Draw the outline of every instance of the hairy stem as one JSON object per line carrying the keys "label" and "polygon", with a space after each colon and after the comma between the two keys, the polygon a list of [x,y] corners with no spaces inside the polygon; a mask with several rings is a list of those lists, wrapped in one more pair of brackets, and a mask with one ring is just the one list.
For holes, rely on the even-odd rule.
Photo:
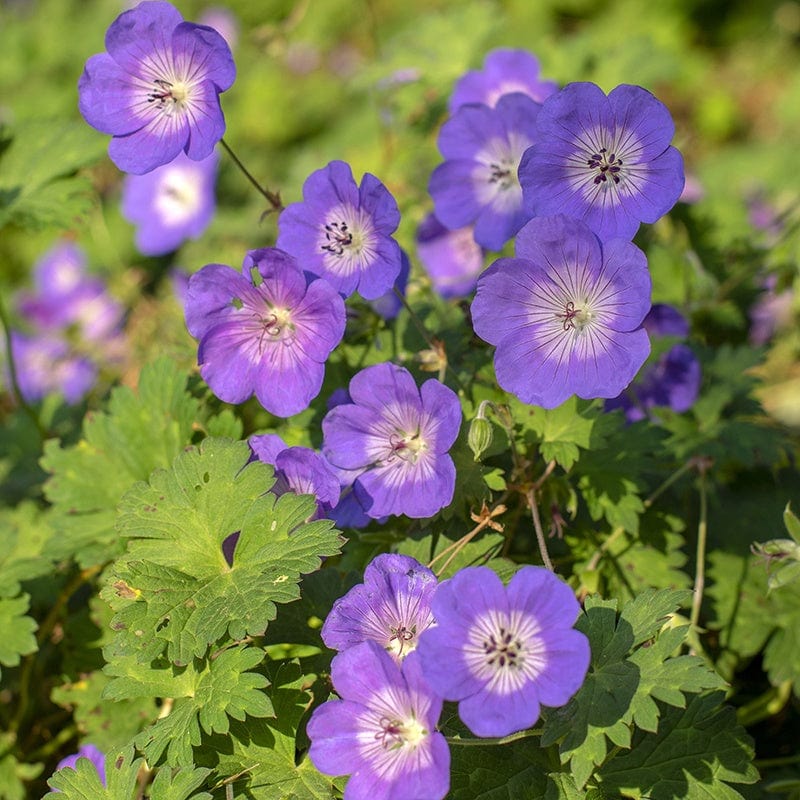
{"label": "hairy stem", "polygon": [[532,486],[526,491],[525,496],[532,515],[537,542],[544,566],[553,573],[554,569],[550,559],[542,526],[536,498],[536,489]]}
{"label": "hairy stem", "polygon": [[458,737],[445,737],[449,744],[459,746],[504,745],[521,739],[537,737],[541,735],[541,730],[524,730],[504,737],[494,738],[489,737],[485,738],[465,739]]}
{"label": "hairy stem", "polygon": [[12,390],[17,403],[32,421],[42,440],[47,438],[48,434],[38,415],[31,405],[25,400],[20,387],[12,347],[11,325],[2,297],[0,297],[0,321],[3,327],[6,343],[6,358]]}
{"label": "hairy stem", "polygon": [[271,211],[280,211],[284,208],[279,193],[273,193],[261,185],[244,165],[225,140],[223,137],[220,142],[223,147],[234,162],[247,179],[266,200],[272,206]]}
{"label": "hairy stem", "polygon": [[696,559],[696,566],[690,622],[693,629],[697,628],[700,614],[705,582],[705,562],[707,531],[707,507],[706,474],[708,464],[704,462],[698,462],[699,478],[700,510],[700,517],[698,523]]}

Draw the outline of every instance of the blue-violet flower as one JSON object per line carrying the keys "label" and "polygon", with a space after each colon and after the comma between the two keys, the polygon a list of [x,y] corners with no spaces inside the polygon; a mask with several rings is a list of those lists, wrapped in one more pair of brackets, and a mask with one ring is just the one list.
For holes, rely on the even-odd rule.
{"label": "blue-violet flower", "polygon": [[369,516],[377,518],[392,514],[421,518],[431,516],[451,502],[455,485],[455,465],[448,452],[457,437],[461,422],[461,406],[455,393],[436,379],[428,380],[418,389],[413,376],[405,369],[388,362],[365,368],[352,378],[349,388],[351,402],[336,406],[323,418],[323,454],[335,468],[357,471],[354,486],[356,496]]}
{"label": "blue-violet flower", "polygon": [[443,702],[426,684],[422,677],[415,652],[398,665],[386,651],[372,641],[365,641],[334,656],[331,667],[331,680],[341,699],[327,701],[314,710],[307,726],[307,733],[311,742],[309,757],[318,770],[329,775],[350,775],[344,791],[344,800],[442,800],[449,790],[450,753],[446,740],[436,729]]}
{"label": "blue-violet flower", "polygon": [[395,200],[379,179],[367,172],[363,177],[360,186],[356,184],[350,166],[343,161],[332,161],[324,168],[316,171],[307,178],[303,187],[303,201],[289,205],[280,215],[277,246],[292,254],[303,265],[303,269],[326,279],[345,297],[356,291],[367,300],[376,299],[391,289],[400,273],[401,265],[400,247],[392,236],[399,223],[400,213]]}
{"label": "blue-violet flower", "polygon": [[449,110],[451,115],[461,106],[473,103],[480,103],[493,107],[502,95],[518,92],[525,94],[538,102],[542,102],[559,88],[555,82],[539,79],[540,65],[535,56],[525,50],[500,48],[490,51],[485,58],[482,69],[469,71],[458,80],[449,103]]}
{"label": "blue-violet flower", "polygon": [[[629,423],[645,419],[654,407],[668,407],[678,414],[691,408],[698,396],[701,380],[701,365],[689,346],[678,341],[659,354],[618,397],[605,401],[606,410],[622,408]],[[642,322],[652,341],[667,337],[686,338],[689,333],[689,325],[685,318],[673,307],[663,304],[655,304]]]}
{"label": "blue-violet flower", "polygon": [[417,256],[430,277],[434,289],[444,298],[464,297],[474,290],[478,275],[483,268],[484,250],[475,242],[472,226],[451,230],[447,228],[431,213],[419,225],[416,235]]}
{"label": "blue-violet flower", "polygon": [[190,333],[199,340],[198,360],[201,374],[217,397],[228,403],[242,403],[254,394],[265,409],[279,416],[289,416],[305,409],[319,392],[323,381],[325,361],[344,334],[345,312],[343,299],[325,280],[312,280],[309,284],[294,258],[277,248],[249,251],[244,260],[242,274],[227,265],[209,264],[190,277],[185,306],[186,322]]}
{"label": "blue-violet flower", "polygon": [[253,452],[260,461],[274,466],[276,481],[270,491],[278,496],[290,492],[313,495],[317,502],[317,513],[314,518],[326,517],[339,500],[340,490],[338,477],[324,459],[321,454],[307,447],[296,446],[288,447],[277,434],[252,435],[248,441]]}
{"label": "blue-violet flower", "polygon": [[607,96],[595,83],[570,83],[546,100],[537,119],[537,138],[519,164],[519,180],[522,186],[525,208],[530,217],[562,213],[583,220],[603,240],[618,237],[631,239],[642,222],[652,223],[668,212],[677,201],[684,187],[683,159],[678,150],[670,145],[675,129],[669,110],[648,91],[639,86],[619,85]]}
{"label": "blue-violet flower", "polygon": [[185,240],[200,237],[212,220],[216,206],[214,188],[219,155],[213,152],[206,158],[196,162],[181,153],[170,163],[157,168],[144,175],[127,175],[123,185],[122,215],[136,226],[135,243],[141,253],[148,256],[164,255],[177,249]]}
{"label": "blue-violet flower", "polygon": [[495,365],[498,384],[524,402],[552,409],[574,394],[586,399],[615,397],[629,384],[650,353],[650,343],[641,322],[649,310],[651,282],[644,253],[628,241],[617,239],[602,244],[584,223],[562,215],[532,219],[516,237],[516,257],[497,260],[480,276],[472,311],[474,329],[481,338],[496,346]]}
{"label": "blue-violet flower", "polygon": [[446,160],[433,171],[429,184],[429,191],[433,199],[435,215],[447,228],[456,229],[474,224],[474,239],[480,245],[490,250],[500,250],[531,216],[523,207],[523,196],[517,172],[523,154],[536,138],[536,122],[541,106],[524,94],[515,93],[501,96],[494,108],[479,104],[463,106],[441,127],[437,146]]}
{"label": "blue-violet flower", "polygon": [[235,78],[235,67],[229,46],[220,34],[211,28],[184,21],[181,15],[170,3],[159,0],[145,0],[134,8],[124,12],[111,24],[104,39],[107,52],[94,55],[87,62],[78,84],[80,111],[91,126],[113,137],[109,145],[109,157],[123,171],[140,175],[171,161],[182,151],[195,161],[209,156],[226,130],[218,95],[232,86]]}
{"label": "blue-violet flower", "polygon": [[544,567],[524,566],[517,572],[505,588],[497,574],[487,567],[467,567],[439,586],[433,600],[432,607],[436,623],[421,636],[417,651],[424,675],[432,690],[447,700],[458,701],[460,718],[475,735],[485,737],[500,737],[531,727],[538,719],[541,705],[557,707],[565,704],[583,683],[590,662],[590,649],[587,637],[572,627],[581,609],[570,587]]}
{"label": "blue-violet flower", "polygon": [[419,637],[434,621],[431,612],[431,602],[438,584],[434,573],[410,556],[395,554],[381,554],[366,566],[364,573],[364,582],[352,588],[342,597],[336,600],[323,625],[321,635],[324,643],[331,649],[344,650],[366,640],[375,641],[399,661],[415,650]]}

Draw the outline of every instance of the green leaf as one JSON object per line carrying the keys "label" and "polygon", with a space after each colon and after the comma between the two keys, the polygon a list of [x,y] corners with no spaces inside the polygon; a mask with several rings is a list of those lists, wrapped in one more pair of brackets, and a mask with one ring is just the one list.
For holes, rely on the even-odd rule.
{"label": "green leaf", "polygon": [[[306,523],[315,511],[314,498],[287,493],[278,499],[268,491],[274,481],[272,466],[251,459],[248,443],[206,438],[199,448],[189,448],[176,459],[171,470],[155,471],[149,484],[141,483],[131,489],[120,504],[119,534],[129,538],[128,556],[116,565],[102,594],[117,612],[111,625],[118,632],[114,648],[120,654],[137,653],[140,661],[153,661],[165,648],[170,661],[186,665],[192,658],[205,656],[208,645],[226,636],[234,640],[263,633],[276,613],[275,605],[298,599],[300,576],[318,570],[322,557],[337,554],[342,542],[329,519]],[[224,540],[238,531],[239,535],[232,567],[227,563],[221,547]]]}
{"label": "green leaf", "polygon": [[0,528],[3,532],[0,554],[0,597],[14,597],[21,591],[20,582],[43,576],[51,571],[53,566],[51,560],[41,555],[52,535],[52,530],[48,522],[48,515],[44,513],[32,501],[25,501],[14,508],[0,510]]}
{"label": "green leaf", "polygon": [[12,131],[13,140],[0,159],[0,227],[10,222],[26,227],[39,228],[49,226],[74,227],[76,218],[87,211],[92,201],[91,182],[81,177],[66,177],[80,168],[99,160],[103,155],[106,147],[104,139],[82,122],[61,119],[51,120],[38,119],[22,123]]}
{"label": "green leaf", "polygon": [[274,719],[248,720],[246,724],[235,722],[231,724],[230,737],[211,736],[206,742],[208,746],[197,752],[197,762],[213,768],[218,775],[227,777],[237,790],[237,795],[260,800],[273,800],[277,798],[299,800],[329,800],[332,796],[332,780],[320,774],[306,758],[296,764],[298,727],[312,699],[305,687],[313,683],[314,676],[304,675],[298,662],[281,662],[275,670],[269,695],[275,711]]}
{"label": "green leaf", "polygon": [[753,750],[751,741],[736,721],[733,709],[721,706],[724,696],[722,691],[693,696],[685,709],[669,709],[664,712],[657,735],[641,732],[635,735],[630,752],[619,754],[600,770],[598,777],[602,788],[626,797],[665,800],[680,798],[687,800],[733,800],[742,796],[729,783],[754,783],[759,776],[752,762]]}
{"label": "green leaf", "polygon": [[35,635],[38,626],[35,620],[26,614],[29,608],[29,596],[24,594],[16,598],[10,599],[0,599],[0,664],[7,666],[17,666],[20,662],[20,657],[35,652],[38,648]]}
{"label": "green leaf", "polygon": [[120,554],[123,546],[114,528],[117,505],[124,492],[137,481],[145,480],[155,468],[168,466],[190,439],[198,405],[185,391],[185,376],[166,358],[143,367],[137,393],[123,386],[112,390],[108,411],[87,415],[83,428],[83,437],[77,445],[62,449],[56,441],[46,442],[42,465],[51,475],[44,487],[46,497],[53,505],[53,525],[59,534],[52,539],[47,554],[56,559],[74,556],[83,567],[102,563]]}
{"label": "green leaf", "polygon": [[[154,691],[163,697],[177,698],[170,713],[136,737],[136,744],[151,764],[158,763],[165,751],[167,763],[173,766],[188,766],[194,763],[193,747],[201,743],[201,732],[227,734],[230,728],[230,718],[242,721],[247,717],[265,717],[275,714],[272,705],[263,689],[269,684],[267,678],[260,673],[248,671],[259,665],[265,657],[263,650],[251,647],[226,649],[218,657],[175,671],[168,666],[157,669],[144,670],[144,679],[138,682],[131,669],[133,665],[128,659],[126,674],[121,675],[117,664],[109,664],[105,670],[116,678],[108,685],[107,697],[129,697],[136,692]],[[170,691],[170,676],[175,678]]]}
{"label": "green leaf", "polygon": [[14,754],[14,750],[16,742],[13,734],[0,733],[0,799],[5,800],[28,800],[28,790],[25,783],[32,780],[40,775],[44,767],[43,763],[25,763],[18,761]]}
{"label": "green leaf", "polygon": [[670,705],[685,706],[685,694],[722,685],[720,677],[695,656],[672,656],[686,638],[689,626],[665,627],[673,612],[688,597],[688,592],[669,590],[647,590],[626,605],[617,617],[615,601],[587,598],[584,612],[575,625],[589,637],[592,654],[591,666],[584,684],[566,706],[548,713],[542,735],[543,747],[558,741],[562,763],[568,763],[577,787],[582,788],[598,766],[605,761],[609,753],[609,743],[621,748],[631,748],[633,729],[660,730],[660,708],[653,702],[654,697]]}
{"label": "green leaf", "polygon": [[139,771],[144,759],[133,759],[133,748],[129,747],[107,753],[105,762],[106,780],[105,786],[101,781],[94,764],[86,758],[79,758],[74,768],[61,768],[47,781],[52,790],[42,800],[132,800],[136,789]]}
{"label": "green leaf", "polygon": [[449,800],[535,800],[544,798],[547,785],[547,772],[550,762],[547,752],[538,746],[538,742],[530,739],[523,739],[503,746],[485,747],[451,745],[451,784]]}
{"label": "green leaf", "polygon": [[[45,796],[44,800],[132,800],[139,795],[139,774],[143,764],[143,758],[133,759],[133,748],[129,746],[122,749],[112,750],[107,754],[105,762],[106,782],[104,786],[93,764],[86,758],[78,759],[75,768],[62,768],[47,781],[53,790]],[[210,770],[203,768],[174,770],[160,769],[146,791],[146,796],[152,800],[211,800],[212,795],[207,792],[193,793],[209,776]]]}
{"label": "green leaf", "polygon": [[555,409],[548,410],[522,404],[514,400],[510,402],[515,421],[523,430],[533,433],[545,461],[555,460],[563,469],[569,470],[579,458],[580,452],[590,446],[594,427],[601,410],[597,404],[580,400],[574,395]]}
{"label": "green leaf", "polygon": [[159,711],[155,697],[170,696],[169,692],[162,695],[156,693],[122,699],[113,698],[105,692],[112,678],[97,670],[77,680],[55,687],[51,693],[53,702],[72,711],[75,723],[84,738],[94,742],[102,742],[106,749],[121,747],[131,741],[142,728],[156,718]]}

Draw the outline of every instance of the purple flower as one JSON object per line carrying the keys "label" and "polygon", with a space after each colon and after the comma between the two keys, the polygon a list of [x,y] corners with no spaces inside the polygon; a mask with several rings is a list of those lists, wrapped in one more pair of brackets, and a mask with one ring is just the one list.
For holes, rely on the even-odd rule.
{"label": "purple flower", "polygon": [[47,394],[60,392],[69,405],[77,403],[89,392],[97,378],[97,368],[89,359],[75,354],[67,343],[54,335],[26,336],[15,331],[11,335],[11,349],[20,392],[25,400],[31,402],[41,399]]}
{"label": "purple flower", "polygon": [[327,279],[345,298],[357,290],[362,297],[369,300],[379,298],[393,286],[401,270],[401,250],[392,236],[399,223],[400,215],[396,202],[384,185],[374,176],[368,173],[363,176],[360,186],[356,185],[350,166],[343,161],[332,161],[326,167],[311,174],[303,185],[303,202],[290,204],[280,215],[277,245],[296,257],[305,270]]}
{"label": "purple flower", "polygon": [[434,289],[444,298],[464,297],[474,290],[478,275],[483,268],[484,250],[475,242],[472,226],[451,230],[442,225],[432,212],[425,218],[417,229],[416,240],[418,257],[431,279]]}
{"label": "purple flower", "polygon": [[763,282],[763,291],[750,310],[751,327],[749,333],[749,340],[751,344],[758,346],[766,344],[776,332],[791,325],[794,315],[793,309],[795,302],[793,288],[787,288],[777,292],[777,277],[769,274]]}
{"label": "purple flower", "polygon": [[332,661],[331,676],[335,689],[342,699],[328,701],[314,710],[306,728],[311,744],[308,757],[321,772],[332,775],[350,775],[344,791],[344,800],[442,800],[449,790],[450,752],[444,736],[435,730],[443,703],[428,687],[422,678],[416,654],[411,654],[400,666],[373,641],[365,641],[338,654]]}
{"label": "purple flower", "polygon": [[196,162],[181,153],[170,163],[155,169],[144,175],[127,175],[123,186],[122,215],[136,226],[136,246],[142,254],[150,256],[163,255],[177,249],[185,240],[199,237],[211,222],[215,209],[214,185],[219,156],[214,151],[206,158]]}
{"label": "purple flower", "polygon": [[583,222],[562,215],[532,219],[517,235],[516,257],[497,260],[479,277],[476,297],[471,306],[475,332],[489,343],[497,345],[495,367],[498,384],[528,404],[554,409],[574,393],[585,399],[615,397],[629,384],[650,353],[650,343],[641,323],[649,309],[651,283],[645,255],[630,242],[619,239],[602,244]]}
{"label": "purple flower", "polygon": [[431,516],[451,502],[455,485],[455,466],[448,452],[457,437],[461,422],[460,404],[454,392],[435,379],[427,380],[419,390],[411,374],[405,369],[388,362],[362,369],[350,382],[349,391],[352,402],[336,406],[323,419],[323,453],[334,468],[355,471],[354,493],[368,515],[374,519],[393,514],[419,518]]}
{"label": "purple flower", "polygon": [[324,362],[343,336],[345,324],[344,301],[325,280],[313,280],[308,284],[296,261],[289,254],[274,248],[249,251],[243,262],[243,274],[226,265],[208,264],[190,278],[185,308],[187,326],[191,334],[199,340],[198,358],[201,374],[217,397],[228,403],[242,403],[254,394],[265,409],[279,416],[289,416],[305,409],[320,390],[324,375]]}
{"label": "purple flower", "polygon": [[338,502],[340,491],[338,478],[322,456],[310,448],[295,446],[289,448],[277,434],[251,435],[249,445],[258,459],[275,467],[276,482],[270,491],[279,496],[287,492],[313,495],[317,502],[317,513],[314,518],[325,517]]}
{"label": "purple flower", "polygon": [[436,625],[428,629],[420,639],[418,652],[424,676],[432,690],[447,700],[458,701],[460,718],[475,735],[485,737],[501,737],[533,726],[539,717],[541,705],[556,707],[564,705],[583,683],[590,662],[590,650],[587,638],[572,627],[581,609],[570,587],[544,567],[524,566],[517,572],[506,587],[492,570],[486,567],[467,567],[439,586],[432,604]]}
{"label": "purple flower", "polygon": [[500,48],[492,51],[485,58],[482,70],[468,71],[457,83],[450,100],[449,109],[451,116],[461,106],[474,103],[480,103],[494,107],[501,96],[517,92],[525,94],[540,103],[557,90],[557,83],[550,81],[542,81],[539,77],[540,66],[537,58],[525,50]]}
{"label": "purple flower", "polygon": [[91,744],[80,745],[78,752],[63,759],[56,765],[56,771],[65,768],[70,768],[75,769],[78,759],[82,758],[87,759],[94,765],[103,786],[106,786],[105,761],[105,755],[98,748]]}
{"label": "purple flower", "polygon": [[101,343],[118,332],[123,316],[123,309],[107,292],[104,284],[101,280],[89,277],[86,271],[86,258],[84,252],[76,245],[70,242],[61,242],[52,247],[34,266],[34,291],[21,293],[18,299],[18,307],[21,314],[40,331],[51,333],[63,332],[71,326],[76,326],[84,340]]}
{"label": "purple flower", "polygon": [[675,129],[668,109],[648,91],[639,86],[619,85],[608,96],[593,83],[571,83],[545,101],[537,120],[538,128],[536,141],[523,157],[518,170],[528,216],[542,216],[561,213],[583,220],[603,240],[617,237],[631,239],[642,222],[652,223],[668,212],[677,201],[684,187],[683,161],[679,152],[670,145]]}
{"label": "purple flower", "polygon": [[494,109],[484,105],[464,105],[441,127],[437,146],[446,160],[434,170],[429,183],[429,191],[433,199],[435,214],[447,228],[456,229],[474,224],[474,240],[489,250],[500,250],[531,216],[523,207],[522,189],[516,171],[524,152],[535,141],[537,117],[541,106],[522,93],[501,96]]}
{"label": "purple flower", "polygon": [[[691,408],[698,395],[701,381],[701,369],[699,361],[687,344],[677,343],[662,353],[622,394],[605,402],[606,410],[622,409],[629,423],[645,419],[654,407],[668,407],[679,414]],[[676,309],[664,304],[655,304],[643,321],[643,326],[651,338],[688,336],[689,326],[686,320]]]}
{"label": "purple flower", "polygon": [[226,130],[218,95],[231,86],[235,78],[235,67],[229,47],[221,35],[211,28],[184,21],[181,15],[171,4],[157,0],[146,0],[131,10],[123,12],[109,27],[105,39],[107,52],[92,56],[87,62],[78,84],[80,111],[91,126],[113,136],[109,146],[109,158],[123,171],[141,175],[171,161],[182,151],[195,161],[209,156]]}
{"label": "purple flower", "polygon": [[384,554],[376,557],[364,570],[364,583],[357,585],[336,601],[326,619],[321,631],[323,641],[331,649],[344,650],[366,640],[375,641],[400,662],[416,649],[419,636],[434,622],[431,612],[431,602],[437,586],[437,579],[433,572],[410,556],[394,554]]}

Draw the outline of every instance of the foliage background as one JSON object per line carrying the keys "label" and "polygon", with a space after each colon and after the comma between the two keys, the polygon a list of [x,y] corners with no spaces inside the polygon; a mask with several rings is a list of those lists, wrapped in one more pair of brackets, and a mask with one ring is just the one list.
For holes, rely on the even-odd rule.
{"label": "foliage background", "polygon": [[[714,458],[708,489],[708,583],[703,614],[705,653],[730,687],[728,698],[755,741],[763,780],[740,791],[761,798],[780,780],[799,780],[800,602],[796,583],[766,596],[766,568],[748,551],[752,542],[785,537],[782,513],[787,502],[800,507],[797,461],[800,420],[800,338],[796,309],[767,348],[750,347],[748,314],[768,273],[785,289],[798,283],[797,147],[800,142],[800,3],[667,0],[643,7],[638,0],[378,1],[228,2],[239,22],[236,84],[223,97],[229,141],[255,175],[289,202],[298,199],[306,175],[335,157],[379,176],[399,200],[403,217],[397,238],[412,254],[415,227],[431,206],[424,187],[439,157],[434,143],[454,81],[495,46],[522,47],[538,54],[544,76],[558,81],[593,80],[607,91],[622,82],[641,83],[667,104],[677,122],[676,142],[703,196],[640,235],[654,274],[654,301],[674,303],[688,313],[707,381],[696,411],[630,438],[611,430],[586,422],[586,441],[570,422],[564,435],[524,422],[524,409],[515,408],[519,440],[549,446],[562,467],[581,454],[575,474],[585,506],[555,555],[573,568],[576,588],[626,600],[645,587],[691,589],[699,503],[696,477],[685,476],[670,489],[662,508],[646,506],[647,495],[670,473],[651,457],[665,451],[675,466],[697,456]],[[87,127],[77,112],[77,80],[86,57],[101,50],[105,29],[122,8],[109,0],[4,0],[0,9],[0,290],[7,299],[29,282],[31,265],[63,234],[75,238],[88,253],[91,267],[129,309],[125,362],[107,373],[84,407],[68,408],[52,398],[39,409],[48,431],[67,447],[80,440],[83,411],[99,409],[110,385],[137,386],[143,365],[165,354],[186,373],[194,370],[197,348],[185,330],[168,272],[174,264],[191,273],[210,261],[239,266],[245,249],[274,244],[277,222],[229,161],[223,159],[218,182],[219,212],[206,234],[171,257],[147,259],[136,253],[132,228],[119,214],[120,175],[104,156],[107,138]],[[97,693],[110,611],[94,596],[101,564],[121,552],[117,538],[91,538],[107,521],[86,528],[84,543],[59,515],[40,513],[47,503],[70,504],[78,488],[43,487],[47,473],[71,468],[54,442],[46,446],[6,391],[0,398],[0,497],[7,505],[0,518],[6,568],[0,560],[1,618],[15,633],[0,646],[4,753],[26,750],[23,758],[0,760],[0,797],[39,796],[54,765],[94,724],[83,692]],[[280,424],[252,402],[238,410],[238,421],[193,383],[194,407],[179,384],[166,367],[154,380],[178,425],[175,450],[199,432],[235,437],[275,426],[290,444],[319,445],[319,408]],[[144,411],[134,432],[96,428],[93,445],[109,462],[88,459],[87,495],[109,476],[107,515],[130,484],[171,461],[170,451],[122,474],[112,452],[147,437],[155,443],[165,437]],[[329,368],[323,396],[345,381],[350,366],[395,356],[421,375],[417,353],[425,346],[403,318],[393,330],[378,322]],[[431,301],[426,278],[416,263],[409,295],[420,299],[466,381],[475,376],[459,307]],[[352,540],[342,567],[359,569],[370,555],[404,539],[409,531],[391,526]],[[130,712],[108,735],[119,747],[154,710],[152,698],[127,698]],[[748,212],[754,197],[768,201],[782,219],[780,235],[755,229]],[[571,482],[555,481],[552,499],[571,509]],[[198,19],[207,4],[179,2],[184,18]],[[532,559],[532,542],[521,539],[511,553],[519,560]],[[488,466],[504,468],[498,451]],[[63,605],[64,589],[80,587]],[[272,679],[291,687],[290,675]],[[615,557],[594,561],[597,550]]]}

